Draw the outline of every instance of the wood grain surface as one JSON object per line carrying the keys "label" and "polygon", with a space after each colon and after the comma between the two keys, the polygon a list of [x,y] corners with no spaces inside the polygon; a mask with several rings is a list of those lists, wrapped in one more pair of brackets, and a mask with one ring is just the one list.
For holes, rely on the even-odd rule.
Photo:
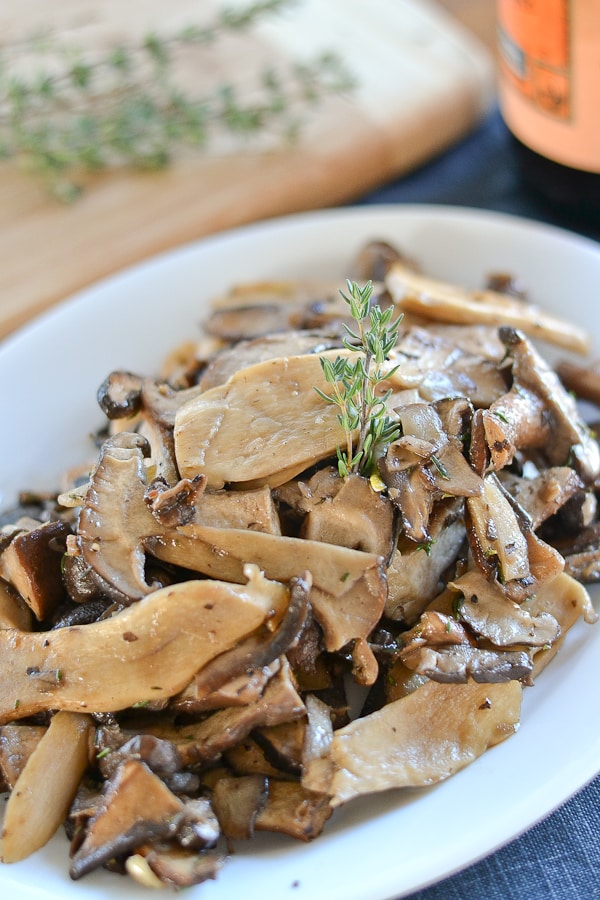
{"label": "wood grain surface", "polygon": [[[143,173],[122,170],[93,178],[79,200],[66,206],[48,196],[40,184],[8,163],[0,164],[0,338],[62,298],[108,274],[171,247],[223,229],[280,214],[344,203],[407,171],[436,154],[469,131],[489,107],[495,94],[493,58],[488,48],[439,4],[420,0],[305,0],[275,20],[263,23],[250,38],[220,50],[225,56],[208,60],[213,78],[225,70],[246,72],[268,60],[299,60],[324,48],[338,50],[352,70],[359,85],[351,95],[331,97],[312,111],[296,145],[277,143],[183,156],[163,172]],[[64,0],[49,5],[45,0],[3,0],[0,9],[0,29],[5,41],[51,27],[79,46],[94,47],[156,29],[197,22],[221,5],[215,0],[172,0],[167,4],[150,0],[103,0]],[[209,77],[206,71],[191,70],[190,79]],[[454,14],[459,0],[447,0]]]}

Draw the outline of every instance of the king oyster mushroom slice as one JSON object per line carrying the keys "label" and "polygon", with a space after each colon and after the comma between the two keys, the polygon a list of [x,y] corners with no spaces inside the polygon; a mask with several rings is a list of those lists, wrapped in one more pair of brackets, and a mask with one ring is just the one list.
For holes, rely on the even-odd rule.
{"label": "king oyster mushroom slice", "polygon": [[216,354],[203,373],[198,383],[200,387],[204,391],[225,383],[235,372],[243,368],[275,358],[320,353],[342,346],[341,335],[325,330],[292,330],[278,333],[267,334],[259,338],[239,341],[231,347],[223,349]]}
{"label": "king oyster mushroom slice", "polygon": [[424,276],[400,262],[394,262],[386,274],[385,284],[398,308],[435,320],[453,323],[501,325],[506,324],[520,329],[531,336],[586,355],[590,347],[589,335],[570,321],[556,317],[534,305],[507,295],[488,290],[468,291],[456,285]]}
{"label": "king oyster mushroom slice", "polygon": [[362,550],[388,559],[392,551],[392,542],[395,536],[394,521],[394,507],[387,497],[373,489],[369,479],[357,474],[352,474],[344,479],[340,479],[340,486],[333,497],[311,506],[302,527],[302,537],[308,540],[319,541]]}
{"label": "king oyster mushroom slice", "polygon": [[534,597],[524,602],[524,607],[533,617],[548,613],[558,622],[560,629],[560,637],[549,646],[545,645],[535,651],[534,658],[534,676],[538,675],[558,652],[568,632],[581,617],[586,624],[595,624],[599,617],[593,605],[589,594],[585,587],[565,572],[549,583],[543,585]]}
{"label": "king oyster mushroom slice", "polygon": [[149,553],[164,561],[225,580],[239,581],[245,560],[252,560],[269,578],[287,583],[300,573],[308,571],[313,579],[310,600],[315,617],[323,629],[327,650],[339,650],[351,641],[366,638],[382,616],[387,592],[383,558],[377,555],[321,542],[235,529],[220,529],[190,524],[163,535],[147,538],[144,543]]}
{"label": "king oyster mushroom slice", "polygon": [[[256,487],[266,484],[276,487],[320,461],[334,455],[337,447],[345,443],[345,434],[338,420],[337,408],[320,397],[315,388],[328,392],[319,357],[314,354],[268,360],[238,371],[224,384],[208,390],[179,409],[176,415],[174,435],[176,456],[181,476],[191,478],[200,473],[206,476],[209,489],[220,489],[227,483]],[[352,352],[343,350],[326,353],[334,358]]]}
{"label": "king oyster mushroom slice", "polygon": [[266,580],[254,565],[243,568],[248,581],[245,585],[208,580],[183,582],[158,590],[112,617],[81,627],[67,627],[52,631],[31,633],[8,630],[0,632],[0,652],[6,661],[0,688],[0,724],[50,709],[107,712],[126,708],[135,703],[171,697],[183,689],[205,664],[262,626],[266,620],[283,613],[289,601],[289,589],[282,584]]}
{"label": "king oyster mushroom slice", "polygon": [[267,486],[253,490],[231,490],[205,491],[196,505],[194,519],[196,524],[224,528],[249,529],[274,534],[281,534],[281,525],[277,509],[272,493]]}
{"label": "king oyster mushroom slice", "polygon": [[366,716],[355,720],[334,733],[330,753],[334,773],[328,789],[332,806],[336,807],[358,796],[400,787],[428,786],[449,777],[470,763],[487,749],[512,735],[518,728],[522,693],[521,683],[513,680],[502,684],[443,684],[427,680],[411,693]]}

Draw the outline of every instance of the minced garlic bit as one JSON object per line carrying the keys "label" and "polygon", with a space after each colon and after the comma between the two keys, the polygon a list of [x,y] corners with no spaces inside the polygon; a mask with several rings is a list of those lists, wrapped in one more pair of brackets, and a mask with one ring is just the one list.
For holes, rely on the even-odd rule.
{"label": "minced garlic bit", "polygon": [[166,886],[153,871],[150,866],[145,857],[139,854],[135,854],[128,857],[125,862],[125,867],[127,872],[133,879],[144,887],[151,888],[163,888]]}

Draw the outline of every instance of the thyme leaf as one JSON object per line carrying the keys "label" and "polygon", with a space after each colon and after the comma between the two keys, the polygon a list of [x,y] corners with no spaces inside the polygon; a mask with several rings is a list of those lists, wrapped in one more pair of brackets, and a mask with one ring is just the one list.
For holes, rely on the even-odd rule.
{"label": "thyme leaf", "polygon": [[347,292],[340,292],[350,309],[355,328],[345,326],[347,334],[343,342],[345,348],[355,354],[356,358],[337,357],[333,360],[322,356],[320,362],[326,382],[331,386],[331,394],[315,388],[324,401],[338,407],[338,419],[346,435],[346,448],[337,448],[338,470],[342,478],[356,472],[369,477],[374,471],[376,462],[387,446],[398,437],[400,428],[398,421],[389,415],[386,404],[391,391],[381,389],[382,383],[395,372],[397,367],[385,367],[390,353],[396,343],[401,316],[392,322],[394,310],[392,306],[384,310],[372,303],[373,284],[369,280],[362,288],[355,282],[347,280]]}

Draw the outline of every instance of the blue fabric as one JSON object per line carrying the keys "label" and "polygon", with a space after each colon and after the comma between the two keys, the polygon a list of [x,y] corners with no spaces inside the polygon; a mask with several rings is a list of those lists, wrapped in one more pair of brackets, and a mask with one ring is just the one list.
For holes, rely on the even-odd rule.
{"label": "blue fabric", "polygon": [[[572,900],[586,900],[600,896],[600,776],[558,810],[525,834],[490,856],[456,875],[411,896],[410,900]],[[441,156],[408,176],[374,191],[357,202],[366,204],[405,203],[432,203],[476,207],[510,213],[558,225],[600,240],[600,229],[584,225],[562,217],[528,192],[521,182],[511,140],[498,112],[494,111],[481,127]]]}

